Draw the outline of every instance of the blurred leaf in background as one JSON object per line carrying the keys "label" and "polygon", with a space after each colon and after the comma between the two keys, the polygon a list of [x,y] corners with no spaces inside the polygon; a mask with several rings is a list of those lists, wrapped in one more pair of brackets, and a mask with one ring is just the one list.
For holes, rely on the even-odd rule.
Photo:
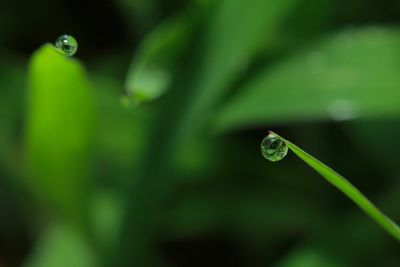
{"label": "blurred leaf in background", "polygon": [[128,99],[137,104],[155,99],[162,95],[170,86],[175,67],[180,60],[183,54],[188,48],[190,41],[193,37],[196,26],[199,24],[201,13],[196,7],[190,5],[184,13],[171,18],[154,29],[142,42],[134,58],[127,75],[126,88],[126,92]]}
{"label": "blurred leaf in background", "polygon": [[217,129],[222,130],[259,124],[293,121],[319,120],[329,118],[340,121],[360,117],[364,118],[395,117],[400,114],[398,102],[400,92],[398,88],[400,81],[397,73],[400,66],[400,33],[395,30],[388,30],[376,28],[367,28],[342,32],[324,41],[308,51],[297,54],[273,67],[269,67],[247,83],[241,91],[222,109],[217,118]]}
{"label": "blurred leaf in background", "polygon": [[94,106],[92,92],[83,67],[76,60],[60,55],[52,45],[48,44],[41,47],[33,56],[30,66],[30,71],[26,137],[27,147],[28,172],[26,182],[34,194],[45,203],[49,203],[61,216],[83,227],[88,227],[87,221],[88,205],[88,193],[90,180],[90,147],[94,124],[93,126]]}
{"label": "blurred leaf in background", "polygon": [[81,267],[93,267],[97,266],[95,255],[86,241],[79,232],[77,232],[75,228],[60,224],[56,224],[49,227],[45,231],[41,236],[32,255],[28,259],[24,267],[53,267],[51,266],[68,267],[72,266]]}

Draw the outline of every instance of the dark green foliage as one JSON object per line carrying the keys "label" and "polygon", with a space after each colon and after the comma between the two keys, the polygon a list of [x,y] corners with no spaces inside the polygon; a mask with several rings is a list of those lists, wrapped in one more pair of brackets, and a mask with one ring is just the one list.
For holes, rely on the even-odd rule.
{"label": "dark green foliage", "polygon": [[[297,143],[345,176],[396,222],[400,221],[400,188],[398,164],[400,107],[400,39],[398,5],[396,1],[270,0],[199,0],[193,1],[173,0],[63,1],[37,0],[23,7],[14,0],[0,3],[0,265],[33,267],[156,266],[276,266],[280,267],[325,266],[400,266],[399,244],[345,198],[290,154],[278,164],[269,163],[260,155],[259,144],[270,128]],[[48,44],[64,33],[72,34],[79,43],[79,51],[72,59],[59,54]]]}

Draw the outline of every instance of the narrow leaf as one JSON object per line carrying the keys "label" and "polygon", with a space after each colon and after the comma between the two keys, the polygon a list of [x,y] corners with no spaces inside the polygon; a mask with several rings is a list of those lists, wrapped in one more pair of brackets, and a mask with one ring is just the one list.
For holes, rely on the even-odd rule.
{"label": "narrow leaf", "polygon": [[396,223],[394,222],[384,214],[353,185],[349,181],[329,167],[300,148],[294,144],[287,140],[277,135],[280,138],[285,142],[291,151],[292,151],[301,159],[322,176],[330,183],[337,188],[348,197],[376,222],[385,230],[396,239],[400,242],[400,229]]}

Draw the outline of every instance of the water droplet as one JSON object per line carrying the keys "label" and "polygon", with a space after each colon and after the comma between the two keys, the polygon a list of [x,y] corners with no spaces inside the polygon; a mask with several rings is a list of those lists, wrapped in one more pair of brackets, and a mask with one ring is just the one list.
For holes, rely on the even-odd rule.
{"label": "water droplet", "polygon": [[278,161],[282,159],[287,155],[288,149],[288,148],[284,141],[278,137],[278,136],[273,133],[269,133],[262,141],[261,146],[261,152],[264,157],[270,161],[274,162]]}
{"label": "water droplet", "polygon": [[69,35],[67,35],[65,34],[56,39],[55,46],[57,50],[57,51],[63,55],[69,56],[73,56],[77,51],[78,47],[78,44],[75,38]]}

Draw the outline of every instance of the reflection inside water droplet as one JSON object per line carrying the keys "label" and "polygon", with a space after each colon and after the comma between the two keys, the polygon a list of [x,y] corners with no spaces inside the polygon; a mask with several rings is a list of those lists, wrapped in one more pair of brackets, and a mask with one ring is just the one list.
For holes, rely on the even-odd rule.
{"label": "reflection inside water droplet", "polygon": [[270,161],[274,162],[278,161],[282,159],[287,155],[288,149],[287,145],[286,144],[283,140],[273,133],[269,133],[262,141],[261,146],[261,152],[264,157]]}
{"label": "reflection inside water droplet", "polygon": [[65,34],[57,38],[54,45],[55,45],[56,49],[60,54],[68,56],[72,56],[76,53],[78,48],[78,44],[75,38],[69,35],[68,35]]}

